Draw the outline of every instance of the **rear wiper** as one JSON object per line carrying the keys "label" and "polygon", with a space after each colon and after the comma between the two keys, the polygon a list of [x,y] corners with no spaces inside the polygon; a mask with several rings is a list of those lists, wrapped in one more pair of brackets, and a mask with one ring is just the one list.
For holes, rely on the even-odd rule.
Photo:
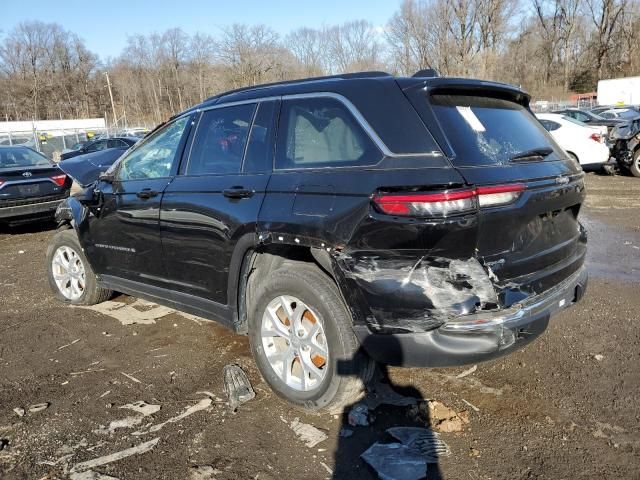
{"label": "rear wiper", "polygon": [[552,153],[553,153],[553,149],[549,147],[539,147],[541,148],[536,148],[524,151],[517,154],[511,157],[510,156],[510,161],[514,162],[527,160],[534,158],[544,158]]}

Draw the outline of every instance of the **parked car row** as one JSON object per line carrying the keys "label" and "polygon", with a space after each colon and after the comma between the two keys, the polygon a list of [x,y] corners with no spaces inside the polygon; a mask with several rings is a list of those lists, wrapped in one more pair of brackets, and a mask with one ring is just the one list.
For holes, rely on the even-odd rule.
{"label": "parked car row", "polygon": [[[606,127],[606,135],[605,142],[609,149],[609,156],[615,160],[622,171],[629,172],[635,176],[640,178],[640,109],[636,106],[601,106],[589,111],[575,108],[568,108],[552,112],[567,120],[572,119],[587,127]],[[564,148],[578,158],[581,164],[585,163],[574,151],[577,147],[575,141],[579,136],[576,129],[572,129],[577,136],[569,143],[567,132],[555,132],[549,130],[559,143],[564,143]],[[590,144],[585,140],[585,144],[580,147],[588,152]],[[546,114],[539,114],[538,117],[542,119]],[[547,121],[553,121],[548,116]],[[549,124],[545,126],[553,126]]]}

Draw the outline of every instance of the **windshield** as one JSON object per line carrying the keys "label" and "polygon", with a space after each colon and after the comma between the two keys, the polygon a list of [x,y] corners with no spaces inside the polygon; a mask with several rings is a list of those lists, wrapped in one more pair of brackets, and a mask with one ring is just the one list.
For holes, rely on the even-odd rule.
{"label": "windshield", "polygon": [[434,94],[430,98],[435,113],[456,154],[453,163],[457,166],[468,166],[506,164],[513,157],[527,151],[550,147],[558,155],[557,147],[545,129],[525,107],[512,101],[493,97],[455,94]]}
{"label": "windshield", "polygon": [[39,166],[50,166],[51,164],[47,158],[36,152],[28,148],[0,148],[0,169]]}

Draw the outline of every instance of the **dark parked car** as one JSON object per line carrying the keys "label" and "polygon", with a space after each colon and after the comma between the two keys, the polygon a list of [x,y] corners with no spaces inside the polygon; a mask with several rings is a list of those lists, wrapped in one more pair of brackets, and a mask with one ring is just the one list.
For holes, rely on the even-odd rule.
{"label": "dark parked car", "polygon": [[580,300],[586,288],[586,235],[577,218],[585,196],[582,169],[559,148],[529,109],[529,96],[518,88],[500,83],[452,78],[398,78],[382,73],[362,73],[254,87],[222,94],[175,116],[126,153],[93,184],[67,202],[58,217],[62,229],[52,240],[46,253],[50,285],[61,300],[74,304],[94,304],[108,299],[116,290],[219,321],[248,338],[259,370],[277,394],[307,409],[334,409],[358,398],[376,360],[387,364],[435,367],[459,365],[492,359],[525,345],[544,331],[552,315]]}
{"label": "dark parked car", "polygon": [[141,139],[137,137],[114,137],[110,138],[103,138],[89,142],[77,149],[62,153],[60,156],[61,161],[81,155],[112,148],[128,149]]}
{"label": "dark parked car", "polygon": [[71,184],[71,179],[46,157],[30,148],[22,146],[1,146],[0,151],[0,222],[11,223],[19,223],[47,218],[52,219],[59,203],[69,196]]}
{"label": "dark parked car", "polygon": [[569,109],[558,110],[551,112],[565,115],[592,126],[607,126],[609,133],[612,128],[623,122],[623,120],[608,118],[604,118],[590,111],[573,108],[567,108]]}

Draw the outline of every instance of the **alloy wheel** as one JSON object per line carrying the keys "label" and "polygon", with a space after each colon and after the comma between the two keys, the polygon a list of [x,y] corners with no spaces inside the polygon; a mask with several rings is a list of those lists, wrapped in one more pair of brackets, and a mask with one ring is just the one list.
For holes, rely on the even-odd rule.
{"label": "alloy wheel", "polygon": [[70,300],[78,300],[83,294],[85,290],[85,268],[81,258],[75,250],[67,246],[61,246],[55,251],[52,261],[52,274],[57,287],[64,297]]}
{"label": "alloy wheel", "polygon": [[296,297],[284,295],[272,300],[267,306],[262,318],[261,329],[262,343],[267,360],[273,370],[286,385],[295,390],[307,392],[317,389],[321,384],[327,373],[329,354],[325,332],[318,315],[308,306]]}

